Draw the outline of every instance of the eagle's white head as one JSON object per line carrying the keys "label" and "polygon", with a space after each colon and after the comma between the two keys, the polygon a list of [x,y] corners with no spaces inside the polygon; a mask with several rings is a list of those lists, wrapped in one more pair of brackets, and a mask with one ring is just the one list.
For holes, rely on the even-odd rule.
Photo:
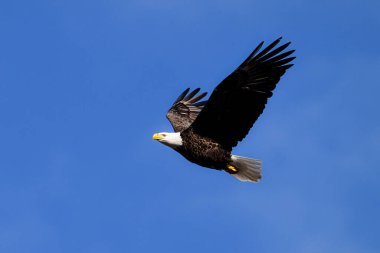
{"label": "eagle's white head", "polygon": [[170,147],[175,148],[181,146],[182,146],[182,139],[180,133],[180,132],[169,133],[167,132],[160,132],[162,133],[158,133],[154,134],[152,138]]}

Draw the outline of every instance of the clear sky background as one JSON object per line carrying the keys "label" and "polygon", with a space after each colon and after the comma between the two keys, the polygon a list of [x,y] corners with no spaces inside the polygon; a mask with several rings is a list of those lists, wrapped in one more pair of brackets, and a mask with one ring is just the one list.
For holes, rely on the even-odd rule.
{"label": "clear sky background", "polygon": [[[16,0],[0,2],[0,251],[8,253],[145,252],[188,252],[375,253],[380,252],[380,108],[379,104],[380,38],[380,0],[263,1],[236,0],[232,1],[171,0],[113,1]],[[226,173],[205,169],[192,164],[173,151],[151,139],[152,133],[172,130],[164,115],[174,99],[187,87],[200,87],[209,92],[243,60],[260,41],[271,42],[280,36],[292,43],[291,48],[297,50],[295,65],[282,79],[263,115],[234,153],[263,160],[263,180],[258,184],[239,182]]]}

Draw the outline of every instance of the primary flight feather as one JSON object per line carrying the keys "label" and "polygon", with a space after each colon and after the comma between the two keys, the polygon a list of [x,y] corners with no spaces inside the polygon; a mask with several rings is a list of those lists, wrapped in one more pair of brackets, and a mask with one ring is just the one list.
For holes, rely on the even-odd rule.
{"label": "primary flight feather", "polygon": [[199,94],[199,88],[189,93],[190,89],[186,89],[175,101],[169,110],[167,116],[175,132],[171,133],[165,132],[154,134],[153,138],[177,151],[190,161],[204,167],[225,171],[242,181],[258,181],[261,177],[261,161],[231,154],[232,148],[236,146],[238,142],[244,139],[255,122],[262,113],[267,102],[281,77],[293,64],[289,63],[296,57],[290,57],[294,50],[283,52],[290,45],[290,41],[276,48],[281,39],[281,37],[260,51],[264,43],[259,44],[242,64],[216,87],[207,101],[201,101],[208,93]]}

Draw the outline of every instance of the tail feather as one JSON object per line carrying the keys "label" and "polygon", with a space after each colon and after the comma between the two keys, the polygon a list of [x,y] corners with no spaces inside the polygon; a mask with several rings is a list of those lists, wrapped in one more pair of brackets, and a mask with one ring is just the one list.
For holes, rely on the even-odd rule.
{"label": "tail feather", "polygon": [[242,181],[257,182],[261,179],[262,175],[261,174],[261,170],[262,162],[259,160],[254,159],[250,158],[233,155],[230,157],[232,158],[232,162],[231,164],[237,168],[238,172],[234,174],[230,174],[239,180]]}

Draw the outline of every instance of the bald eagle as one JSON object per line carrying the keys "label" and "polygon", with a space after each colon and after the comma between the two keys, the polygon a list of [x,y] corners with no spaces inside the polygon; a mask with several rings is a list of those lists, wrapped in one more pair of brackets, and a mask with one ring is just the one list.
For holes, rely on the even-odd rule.
{"label": "bald eagle", "polygon": [[190,89],[186,89],[175,101],[166,115],[175,132],[163,132],[154,134],[152,138],[174,149],[190,161],[204,167],[225,171],[241,181],[258,182],[261,178],[261,161],[231,154],[232,148],[244,139],[255,122],[262,113],[267,102],[281,77],[293,64],[289,64],[296,57],[288,57],[296,50],[283,51],[289,46],[290,42],[277,47],[281,39],[281,37],[260,51],[264,43],[260,43],[240,66],[228,76],[216,87],[207,101],[201,101],[207,94],[206,92],[199,95],[199,88],[189,93]]}

